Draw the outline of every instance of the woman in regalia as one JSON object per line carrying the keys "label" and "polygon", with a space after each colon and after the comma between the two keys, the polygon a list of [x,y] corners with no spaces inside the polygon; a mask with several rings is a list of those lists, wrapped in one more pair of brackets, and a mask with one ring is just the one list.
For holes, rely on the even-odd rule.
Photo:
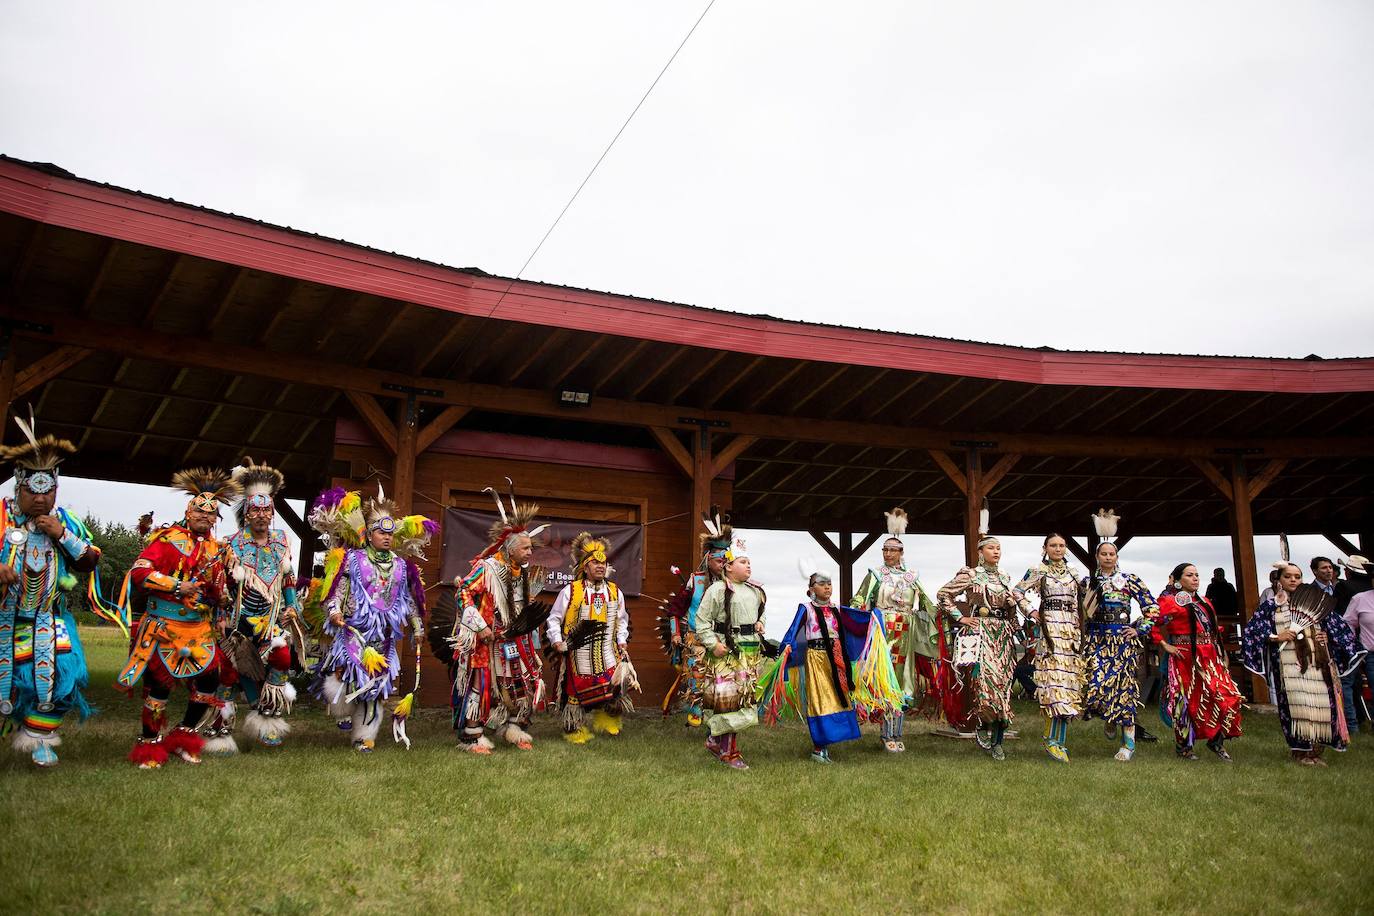
{"label": "woman in regalia", "polygon": [[[1067,542],[1060,534],[1050,534],[1042,543],[1042,562],[1027,571],[1014,591],[1019,604],[1038,625],[1039,639],[1036,647],[1034,680],[1037,699],[1045,719],[1044,744],[1051,757],[1064,763],[1069,760],[1066,744],[1068,721],[1080,714],[1083,675],[1082,640],[1078,576],[1066,561]],[[1039,597],[1038,609],[1031,613],[1029,597],[1032,593]]]}
{"label": "woman in regalia", "polygon": [[958,635],[954,661],[961,679],[971,679],[972,718],[977,724],[978,742],[995,761],[1006,759],[1002,744],[1006,730],[1013,718],[1010,702],[1010,692],[1018,649],[1018,601],[1009,578],[998,569],[1001,553],[1000,540],[987,534],[987,512],[984,508],[978,544],[979,562],[975,568],[963,567],[937,594],[938,607],[954,622]]}
{"label": "woman in regalia", "polygon": [[833,744],[860,738],[859,715],[872,716],[880,707],[888,715],[901,708],[904,699],[884,636],[880,612],[837,606],[832,602],[833,582],[829,576],[819,572],[809,574],[806,602],[800,604],[792,622],[780,643],[780,658],[758,683],[765,723],[775,723],[785,701],[807,722],[813,746],[811,760],[825,765],[832,762],[828,749]]}
{"label": "woman in regalia", "polygon": [[1316,584],[1302,584],[1302,569],[1286,561],[1275,564],[1278,576],[1274,595],[1262,601],[1243,629],[1243,659],[1247,668],[1266,679],[1276,699],[1281,727],[1293,760],[1304,766],[1326,766],[1321,754],[1328,745],[1342,751],[1350,740],[1341,691],[1341,677],[1356,668],[1364,656],[1347,622],[1334,612],[1335,600]]}
{"label": "woman in regalia", "polygon": [[[1084,710],[1104,719],[1109,738],[1120,730],[1120,746],[1115,756],[1118,761],[1131,761],[1135,750],[1137,707],[1140,700],[1140,687],[1137,675],[1141,651],[1141,637],[1147,636],[1158,612],[1158,604],[1142,580],[1137,575],[1120,571],[1117,546],[1109,540],[1102,540],[1095,552],[1095,570],[1082,581],[1086,624],[1083,651],[1085,669]],[[1109,538],[1116,534],[1116,517],[1099,514],[1094,520],[1109,519],[1108,526],[1098,528],[1099,536]],[[1131,606],[1134,601],[1140,617]]]}
{"label": "woman in regalia", "polygon": [[1230,674],[1215,611],[1208,600],[1198,593],[1200,578],[1195,565],[1183,563],[1173,569],[1170,579],[1175,591],[1160,597],[1158,623],[1152,630],[1152,639],[1168,657],[1168,677],[1165,696],[1175,732],[1176,752],[1182,759],[1195,760],[1194,741],[1199,736],[1221,760],[1229,762],[1232,758],[1224,746],[1226,738],[1240,737],[1242,696]]}

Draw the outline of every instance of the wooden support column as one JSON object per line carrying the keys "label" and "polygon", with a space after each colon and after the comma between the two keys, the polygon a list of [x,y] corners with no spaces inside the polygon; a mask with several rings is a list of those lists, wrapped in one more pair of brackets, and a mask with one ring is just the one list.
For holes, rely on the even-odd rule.
{"label": "wooden support column", "polygon": [[978,559],[979,523],[983,497],[981,459],[977,448],[969,448],[966,453],[965,490],[965,523],[966,565],[972,567],[976,565]]}
{"label": "wooden support column", "polygon": [[711,431],[703,425],[697,429],[693,435],[692,466],[692,506],[689,532],[690,556],[695,557],[699,548],[698,535],[700,520],[710,509],[713,476],[712,472]]}
{"label": "wooden support column", "polygon": [[1132,539],[1133,535],[1126,534],[1128,535],[1118,535],[1113,543],[1116,547],[1119,555],[1123,551],[1126,544]]}
{"label": "wooden support column", "polygon": [[[303,600],[305,591],[312,576],[315,551],[318,542],[317,535],[304,520],[284,498],[278,496],[275,501],[275,509],[278,515],[299,539],[300,547],[296,572],[297,589]],[[307,500],[307,512],[310,505]]]}
{"label": "wooden support column", "polygon": [[854,552],[853,533],[849,531],[841,531],[839,535],[839,543],[838,548],[842,559],[839,565],[839,570],[838,592],[834,599],[840,604],[846,603],[853,594],[853,565],[855,558]]}
{"label": "wooden support column", "polygon": [[410,515],[412,508],[419,429],[418,416],[418,403],[414,393],[409,393],[397,406],[395,432],[396,445],[390,495],[403,515]]}
{"label": "wooden support column", "polygon": [[[1248,620],[1259,604],[1258,570],[1254,546],[1254,533],[1251,509],[1250,483],[1242,457],[1236,456],[1232,463],[1231,483],[1232,499],[1230,514],[1231,537],[1240,615],[1243,622]],[[1267,701],[1267,683],[1261,676],[1251,674],[1252,694],[1256,702]]]}

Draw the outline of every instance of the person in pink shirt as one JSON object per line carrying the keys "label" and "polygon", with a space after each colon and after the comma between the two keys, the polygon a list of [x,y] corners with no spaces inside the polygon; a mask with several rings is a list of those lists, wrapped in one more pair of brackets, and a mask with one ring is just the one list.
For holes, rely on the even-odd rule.
{"label": "person in pink shirt", "polygon": [[[1343,700],[1351,723],[1357,721],[1355,711],[1357,702],[1363,710],[1365,719],[1371,718],[1361,695],[1356,690],[1362,670],[1366,681],[1374,685],[1374,589],[1357,593],[1350,601],[1343,616],[1354,632],[1360,648],[1366,651],[1362,664],[1342,677]],[[1355,730],[1351,728],[1352,736]]]}

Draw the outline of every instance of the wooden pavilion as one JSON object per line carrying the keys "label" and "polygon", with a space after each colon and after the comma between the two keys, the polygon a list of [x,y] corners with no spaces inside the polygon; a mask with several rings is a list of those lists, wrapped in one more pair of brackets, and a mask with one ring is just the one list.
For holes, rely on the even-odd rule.
{"label": "wooden pavilion", "polygon": [[[358,485],[379,476],[401,505],[439,516],[441,506],[485,508],[479,489],[509,474],[550,513],[645,525],[645,593],[662,596],[673,587],[668,565],[693,563],[698,515],[712,502],[729,505],[737,526],[811,531],[841,567],[841,593],[850,594],[852,562],[872,543],[884,507],[904,505],[915,533],[963,533],[972,556],[978,508],[991,495],[999,534],[1069,533],[1081,561],[1093,547],[1088,517],[1099,506],[1116,507],[1126,519],[1120,542],[1142,535],[1230,535],[1242,608],[1258,603],[1254,533],[1323,533],[1343,552],[1374,553],[1374,359],[1281,359],[1082,352],[1012,347],[796,322],[505,278],[426,262],[80,179],[55,166],[0,159],[0,402],[34,405],[44,428],[79,441],[68,474],[161,485],[183,465],[235,464],[245,454],[277,464],[288,476],[287,496],[307,499],[330,483]],[[653,599],[632,601],[637,653],[649,693],[666,685],[668,673],[652,643]],[[433,677],[428,701],[445,702],[442,677]],[[283,514],[309,545],[302,521],[283,505]]]}

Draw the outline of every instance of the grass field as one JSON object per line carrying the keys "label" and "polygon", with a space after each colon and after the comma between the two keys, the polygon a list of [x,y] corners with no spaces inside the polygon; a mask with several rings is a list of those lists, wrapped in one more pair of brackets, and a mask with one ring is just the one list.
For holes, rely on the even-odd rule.
{"label": "grass field", "polygon": [[137,708],[109,689],[123,646],[105,632],[87,632],[95,702],[104,712],[80,728],[68,727],[59,768],[39,773],[8,750],[0,767],[0,909],[9,912],[441,912],[733,911],[737,912],[1044,911],[1354,912],[1370,908],[1370,801],[1374,786],[1374,737],[1364,735],[1324,771],[1289,765],[1274,716],[1250,715],[1233,763],[1176,761],[1168,744],[1146,745],[1132,764],[1116,763],[1097,723],[1074,725],[1069,766],[1050,761],[1038,744],[1034,710],[1022,709],[1026,739],[1009,743],[1008,761],[997,765],[966,743],[908,732],[908,754],[884,755],[873,738],[838,748],[831,768],[810,763],[804,727],[753,728],[740,743],[753,769],[738,774],[710,761],[697,733],[648,715],[631,721],[624,735],[577,748],[560,741],[551,717],[536,722],[534,751],[501,750],[486,760],[459,753],[441,713],[428,710],[412,723],[413,751],[382,743],[371,757],[354,754],[318,707],[301,705],[289,747],[140,773],[123,760],[137,726]]}

